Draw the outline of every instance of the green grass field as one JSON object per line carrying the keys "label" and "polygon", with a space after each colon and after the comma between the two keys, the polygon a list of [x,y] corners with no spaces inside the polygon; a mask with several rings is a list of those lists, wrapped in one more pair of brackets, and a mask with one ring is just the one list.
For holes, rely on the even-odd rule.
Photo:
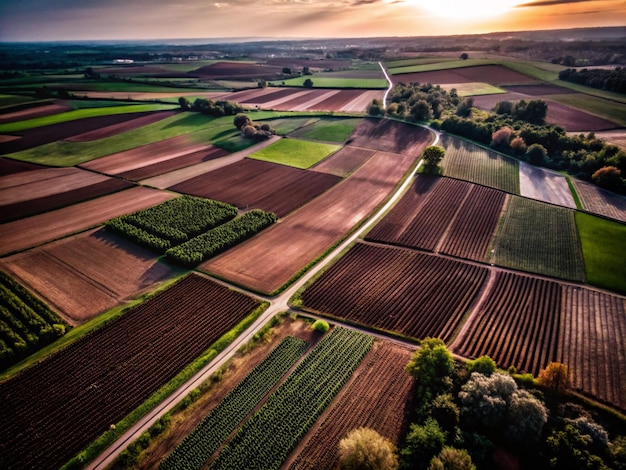
{"label": "green grass field", "polygon": [[233,148],[245,148],[254,142],[239,137],[239,131],[233,126],[233,116],[222,117],[217,119],[200,113],[181,113],[144,127],[103,139],[89,142],[71,142],[63,141],[55,142],[31,149],[11,154],[11,158],[53,166],[72,166],[104,156],[162,140],[182,134],[189,134],[191,139],[200,142],[212,142],[220,147],[223,143],[226,149]]}
{"label": "green grass field", "polygon": [[283,139],[251,155],[250,158],[291,166],[296,168],[305,169],[309,168],[332,153],[340,149],[341,146],[311,142],[287,138],[289,139]]}
{"label": "green grass field", "polygon": [[549,99],[590,113],[604,118],[626,127],[626,104],[617,102],[599,97],[580,93],[566,94],[550,95]]}
{"label": "green grass field", "polygon": [[421,72],[452,69],[465,67],[469,67],[483,65],[489,65],[498,64],[498,62],[491,59],[472,59],[462,60],[459,59],[447,61],[406,66],[402,67],[388,68],[388,73],[392,75]]}
{"label": "green grass field", "polygon": [[316,74],[311,76],[303,76],[285,80],[280,80],[271,82],[272,85],[277,86],[303,87],[304,81],[309,78],[313,81],[313,88],[340,88],[375,89],[386,89],[388,86],[386,79],[358,78],[334,77],[331,75]]}
{"label": "green grass field", "polygon": [[452,88],[456,89],[459,96],[475,96],[497,94],[504,94],[508,92],[503,89],[487,83],[479,82],[472,82],[470,83],[463,83],[453,84],[455,86],[447,85],[441,87],[447,90]]}
{"label": "green grass field", "polygon": [[503,223],[496,238],[492,262],[498,265],[570,280],[583,281],[585,277],[584,264],[573,211],[530,199],[514,196],[507,207]]}
{"label": "green grass field", "polygon": [[293,132],[291,137],[297,137],[306,139],[341,143],[345,141],[361,121],[361,119],[355,118],[322,118],[312,123]]}
{"label": "green grass field", "polygon": [[168,110],[177,108],[177,106],[158,104],[141,104],[139,105],[133,105],[113,106],[93,108],[84,108],[57,114],[10,123],[0,124],[0,133],[6,133],[22,131],[38,127],[72,121],[85,118],[129,113]]}
{"label": "green grass field", "polygon": [[448,62],[457,61],[457,58],[447,57],[420,57],[418,58],[413,58],[394,60],[386,62],[383,64],[386,69],[400,68],[403,67],[415,66],[433,64],[439,64]]}
{"label": "green grass field", "polygon": [[587,282],[596,286],[626,294],[626,249],[626,224],[608,220],[581,212],[576,212],[576,222],[581,242],[586,272]]}

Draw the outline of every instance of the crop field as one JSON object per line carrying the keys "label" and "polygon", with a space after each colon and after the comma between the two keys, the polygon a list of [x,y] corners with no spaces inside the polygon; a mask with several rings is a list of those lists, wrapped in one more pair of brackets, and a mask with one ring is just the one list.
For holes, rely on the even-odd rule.
{"label": "crop field", "polygon": [[0,384],[0,403],[12,405],[0,407],[1,437],[0,457],[5,468],[10,469],[30,466],[58,468],[102,433],[129,413],[170,380],[218,339],[259,306],[258,302],[240,293],[228,289],[200,276],[190,275],[170,288],[20,374],[7,382]]}
{"label": "crop field", "polygon": [[50,241],[97,226],[112,218],[120,216],[158,204],[174,197],[174,194],[145,187],[134,187],[128,189],[62,208],[3,224],[0,234],[0,254],[5,255],[43,244]]}
{"label": "crop field", "polygon": [[0,223],[11,221],[26,217],[108,194],[132,187],[132,183],[123,180],[115,179],[74,168],[66,169],[46,169],[31,171],[0,177]]}
{"label": "crop field", "polygon": [[302,303],[307,308],[348,321],[375,328],[398,333],[412,338],[439,337],[447,341],[453,336],[463,317],[469,310],[488,275],[487,268],[423,253],[392,247],[382,247],[359,243],[302,293]]}
{"label": "crop field", "polygon": [[0,334],[0,370],[4,370],[65,334],[68,325],[54,312],[48,306],[8,275],[0,271]]}
{"label": "crop field", "polygon": [[236,429],[245,418],[277,384],[293,365],[302,357],[308,346],[308,342],[288,335],[253,369],[228,393],[220,403],[207,414],[201,422],[174,450],[159,466],[161,470],[184,468],[201,468]]}
{"label": "crop field", "polygon": [[566,178],[561,174],[523,162],[519,162],[520,176],[520,194],[522,196],[574,209],[576,209],[576,204]]}
{"label": "crop field", "polygon": [[320,119],[304,127],[302,127],[290,133],[290,137],[322,141],[342,143],[348,138],[357,126],[361,123],[361,118],[320,118]]}
{"label": "crop field", "polygon": [[329,72],[316,74],[312,76],[302,76],[285,80],[271,82],[276,86],[299,87],[303,87],[306,79],[311,79],[315,88],[333,88],[340,89],[344,88],[367,89],[385,89],[389,86],[381,71],[373,77],[360,76],[349,77],[343,72]]}
{"label": "crop field", "polygon": [[551,361],[555,361],[558,344],[559,320],[562,304],[562,289],[559,283],[509,272],[495,271],[493,280],[485,298],[470,317],[453,346],[454,351],[471,359],[487,354],[503,369],[513,365],[519,371],[526,371],[535,375]]}
{"label": "crop field", "polygon": [[177,114],[178,110],[171,110],[152,113],[123,123],[115,124],[81,134],[73,136],[67,139],[68,141],[81,142],[87,142],[109,137],[145,126],[159,121]]}
{"label": "crop field", "polygon": [[449,92],[453,89],[456,89],[458,95],[462,97],[501,94],[507,94],[506,90],[484,82],[464,82],[460,83],[441,84],[441,87]]}
{"label": "crop field", "polygon": [[[33,103],[26,106],[28,107],[21,107],[11,108],[16,110],[0,114],[0,124],[19,121],[61,113],[69,111],[73,108],[61,102],[42,102],[40,103]],[[0,107],[1,105],[2,99],[0,95]]]}
{"label": "crop field", "polygon": [[279,140],[271,145],[250,155],[249,158],[293,167],[301,169],[307,169],[341,148],[339,145],[335,145],[316,142],[312,142],[291,138]]}
{"label": "crop field", "polygon": [[585,275],[584,263],[574,216],[574,211],[513,195],[505,212],[503,223],[495,242],[492,262],[498,265],[570,280],[584,281]]}
{"label": "crop field", "polygon": [[381,341],[375,343],[371,351],[356,371],[352,380],[348,382],[321,422],[317,423],[288,461],[290,469],[295,470],[313,469],[318,470],[332,470],[338,466],[337,449],[340,440],[350,431],[359,427],[367,427],[373,429],[396,445],[400,445],[400,432],[413,381],[412,377],[403,370],[410,359],[412,350],[387,342]]}
{"label": "crop field", "polygon": [[394,84],[401,82],[408,83],[418,82],[422,84],[427,83],[438,84],[442,85],[449,84],[483,82],[495,86],[500,86],[514,84],[525,84],[536,83],[537,80],[524,74],[520,73],[499,65],[483,65],[469,66],[469,61],[465,61],[461,65],[454,68],[454,62],[445,63],[446,69],[444,69],[438,64],[427,65],[411,67],[405,67],[389,70],[392,76],[392,80]]}
{"label": "crop field", "polygon": [[589,212],[605,216],[622,222],[626,222],[626,197],[609,191],[604,190],[592,184],[576,179],[571,179],[584,209]]}
{"label": "crop field", "polygon": [[52,243],[5,258],[0,261],[2,268],[13,275],[60,313],[67,322],[74,325],[81,324],[100,313],[117,305],[125,300],[152,289],[161,282],[176,275],[177,270],[166,264],[158,261],[154,254],[102,229],[96,229],[88,232]]}
{"label": "crop field", "polygon": [[591,284],[626,294],[626,252],[624,248],[626,244],[626,225],[580,212],[577,212],[575,217],[583,253],[587,281]]}
{"label": "crop field", "polygon": [[520,194],[519,167],[517,160],[503,156],[463,140],[447,136],[442,136],[441,143],[446,152],[442,165],[446,176],[457,178],[508,192],[515,194]]}
{"label": "crop field", "polygon": [[168,188],[174,191],[226,202],[243,209],[252,208],[258,208],[275,213],[278,217],[282,217],[329,189],[339,182],[341,178],[332,175],[288,167],[258,160],[246,159],[207,173]]}
{"label": "crop field", "polygon": [[345,146],[332,155],[315,166],[314,171],[327,173],[342,177],[347,177],[359,167],[369,160],[373,156],[375,152],[372,150],[348,146]]}
{"label": "crop field", "polygon": [[217,469],[266,468],[278,468],[352,375],[373,345],[373,337],[355,331],[336,327],[324,337],[268,399],[265,403],[238,431],[212,462],[211,468]]}

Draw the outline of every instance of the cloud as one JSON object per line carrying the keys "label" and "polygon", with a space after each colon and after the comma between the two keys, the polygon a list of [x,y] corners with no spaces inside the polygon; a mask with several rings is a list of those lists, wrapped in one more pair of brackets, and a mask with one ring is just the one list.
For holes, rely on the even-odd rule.
{"label": "cloud", "polygon": [[589,2],[598,1],[596,0],[539,0],[537,1],[532,1],[527,3],[516,5],[517,8],[528,7],[550,6],[557,5],[563,5],[575,3]]}

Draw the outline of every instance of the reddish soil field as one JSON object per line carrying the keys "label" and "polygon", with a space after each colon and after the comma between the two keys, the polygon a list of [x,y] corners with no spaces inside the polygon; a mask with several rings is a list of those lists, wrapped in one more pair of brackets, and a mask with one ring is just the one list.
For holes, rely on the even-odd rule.
{"label": "reddish soil field", "polygon": [[282,110],[294,110],[297,108],[302,108],[306,104],[320,96],[328,90],[313,90],[306,92],[302,93],[301,90],[297,90],[293,90],[291,96],[294,96],[294,98],[274,106],[275,109]]}
{"label": "reddish soil field", "polygon": [[152,114],[152,112],[143,112],[141,113],[132,113],[93,117],[34,128],[14,133],[14,134],[22,137],[21,139],[8,142],[0,143],[0,154],[8,154],[28,149],[56,141],[70,138],[70,137],[99,129],[105,127],[124,122],[129,121],[148,114]]}
{"label": "reddish soil field", "polygon": [[562,305],[562,289],[560,283],[508,272],[496,271],[492,276],[488,289],[483,299],[467,322],[452,348],[454,352],[472,359],[487,354],[503,369],[513,365],[520,371],[530,372],[535,375],[550,362],[556,360],[559,323]]}
{"label": "reddish soil field", "polygon": [[301,295],[305,307],[346,321],[397,333],[414,338],[439,337],[446,341],[450,340],[473,303],[489,274],[488,268],[424,253],[393,247],[385,247],[359,243],[327,271]]}
{"label": "reddish soil field", "polygon": [[0,385],[0,419],[3,425],[0,429],[0,459],[6,469],[39,468],[58,468],[87,445],[138,406],[258,306],[258,301],[197,275],[190,275],[174,286],[95,331],[8,381]]}
{"label": "reddish soil field", "polygon": [[282,98],[287,97],[301,90],[296,89],[282,88],[284,89],[279,89],[270,93],[265,94],[258,96],[252,96],[244,101],[248,104],[256,104],[260,105]]}
{"label": "reddish soil field", "polygon": [[421,84],[429,83],[436,84],[450,84],[461,83],[482,82],[494,85],[527,84],[538,81],[533,78],[498,65],[484,65],[486,66],[465,67],[453,69],[392,75],[391,78],[394,85],[401,82],[406,83],[418,82]]}
{"label": "reddish soil field", "polygon": [[1,261],[3,268],[10,272],[57,310],[72,325],[81,324],[100,313],[113,307],[152,288],[157,284],[177,274],[178,270],[159,262],[153,253],[100,228],[6,258]]}
{"label": "reddish soil field", "polygon": [[151,124],[172,116],[178,113],[178,111],[174,110],[172,111],[158,111],[126,122],[115,124],[71,137],[65,140],[75,142],[87,142],[113,136]]}
{"label": "reddish soil field", "polygon": [[38,106],[5,113],[0,113],[0,123],[6,123],[42,117],[69,111],[71,108],[67,105],[61,102],[56,102],[52,103],[49,103]]}
{"label": "reddish soil field", "polygon": [[592,184],[576,179],[571,179],[574,185],[577,193],[585,210],[590,212],[608,217],[624,222],[626,222],[626,197],[600,188]]}
{"label": "reddish soil field", "polygon": [[384,96],[384,91],[380,90],[370,90],[368,91],[364,91],[356,98],[342,107],[340,111],[351,112],[365,112],[373,100],[376,99],[382,100]]}
{"label": "reddish soil field", "polygon": [[307,66],[312,69],[337,69],[348,68],[352,65],[350,61],[332,60],[323,59],[319,60],[311,59],[283,58],[272,58],[265,61],[269,65],[284,67],[303,67]]}
{"label": "reddish soil field", "polygon": [[249,78],[254,79],[263,78],[278,79],[281,75],[282,67],[278,66],[265,65],[261,65],[253,63],[239,62],[220,62],[205,66],[190,72],[191,75],[209,79],[222,79]]}
{"label": "reddish soil field", "polygon": [[[413,156],[378,152],[349,177],[308,204],[252,239],[201,265],[202,269],[260,292],[271,293],[285,284],[312,261],[340,240],[352,229],[361,222],[390,195],[393,189],[414,163],[420,151],[416,148]],[[422,149],[431,139],[431,133],[424,129],[411,127],[422,139]],[[417,139],[412,135],[416,146]]]}
{"label": "reddish soil field", "polygon": [[367,149],[359,148],[350,146],[346,146],[341,149],[312,168],[316,171],[321,172],[328,173],[343,177],[347,176],[352,173],[358,168],[366,162],[374,155],[375,151]]}
{"label": "reddish soil field", "polygon": [[516,102],[523,99],[527,100],[532,99],[527,95],[516,93],[509,92],[504,94],[482,95],[472,97],[475,107],[486,110],[492,111],[498,102],[505,101]]}
{"label": "reddish soil field", "polygon": [[424,148],[432,139],[430,132],[421,127],[385,119],[373,119],[369,118],[363,120],[348,139],[347,144],[358,147],[388,152],[403,154],[412,156],[416,158],[420,155]]}
{"label": "reddish soil field", "polygon": [[355,99],[362,94],[362,90],[341,90],[340,92],[308,108],[312,110],[335,111],[339,111],[346,105]]}
{"label": "reddish soil field", "polygon": [[574,91],[557,85],[545,84],[537,84],[535,85],[513,85],[504,87],[509,91],[516,93],[523,94],[535,97],[546,95],[567,94],[577,93]]}
{"label": "reddish soil field", "polygon": [[609,404],[626,410],[626,331],[626,299],[594,290],[563,285],[563,305],[560,320],[556,360],[569,366],[570,378],[573,388]]}
{"label": "reddish soil field", "polygon": [[25,162],[0,157],[0,177],[2,177],[13,174],[32,171],[44,169],[45,167],[41,165]]}
{"label": "reddish soil field", "polygon": [[158,66],[152,65],[133,65],[131,66],[109,67],[96,69],[96,71],[102,75],[143,75],[166,74],[171,74],[172,71]]}
{"label": "reddish soil field", "polygon": [[78,232],[97,226],[112,218],[150,207],[175,197],[173,193],[142,187],[135,187],[109,195],[38,215],[3,224],[0,234],[0,256],[20,251]]}
{"label": "reddish soil field", "polygon": [[169,189],[179,192],[218,200],[232,204],[240,208],[258,208],[275,213],[278,217],[282,217],[296,209],[341,181],[340,177],[318,172],[298,169],[266,162],[248,159],[244,159],[236,163],[218,169],[173,186]]}
{"label": "reddish soil field", "polygon": [[409,402],[414,379],[404,371],[413,351],[389,342],[376,342],[370,352],[334,401],[325,412],[284,465],[283,468],[298,469],[315,469],[334,470],[338,465],[337,448],[340,440],[349,432],[358,427],[367,427],[375,430],[398,447],[406,408]]}
{"label": "reddish soil field", "polygon": [[580,132],[595,131],[613,129],[619,126],[615,123],[602,118],[568,106],[552,101],[546,100],[548,106],[548,110],[546,118],[546,122],[558,125],[568,131],[573,132]]}
{"label": "reddish soil field", "polygon": [[208,155],[215,147],[209,144],[195,143],[186,135],[181,135],[153,143],[133,148],[129,150],[96,159],[80,165],[80,167],[106,174],[115,175],[122,175],[134,170],[142,169],[157,164],[170,161],[176,167],[166,171],[184,167],[186,165],[179,166],[175,163],[177,159],[191,154],[196,152],[205,151]]}

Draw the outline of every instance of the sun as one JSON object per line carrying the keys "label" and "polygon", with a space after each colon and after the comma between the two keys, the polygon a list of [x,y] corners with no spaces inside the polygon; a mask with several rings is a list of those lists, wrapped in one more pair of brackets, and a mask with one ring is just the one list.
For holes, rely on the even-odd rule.
{"label": "sun", "polygon": [[521,2],[518,0],[475,0],[470,1],[464,0],[406,0],[406,3],[411,4],[430,12],[438,17],[459,20],[470,20],[485,19],[495,17],[510,11],[513,6]]}

